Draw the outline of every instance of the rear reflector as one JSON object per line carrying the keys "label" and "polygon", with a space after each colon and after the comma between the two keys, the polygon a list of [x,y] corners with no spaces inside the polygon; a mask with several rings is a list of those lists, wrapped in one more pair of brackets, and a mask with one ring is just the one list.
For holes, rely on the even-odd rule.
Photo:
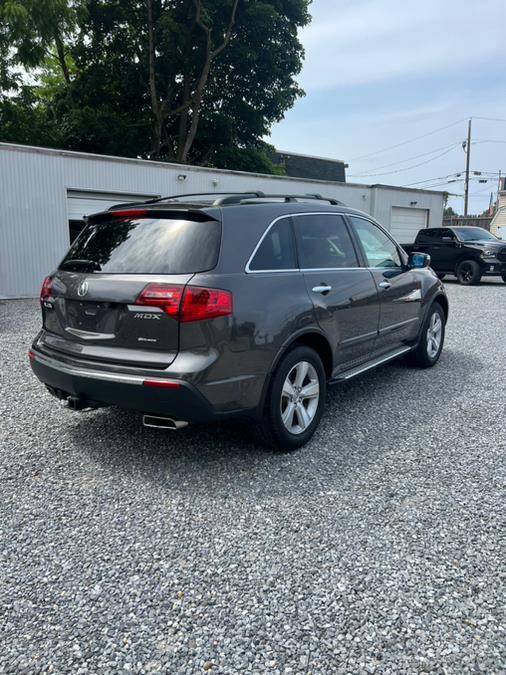
{"label": "rear reflector", "polygon": [[28,351],[28,356],[30,360],[30,361],[34,361],[36,358],[36,357],[35,353],[31,350]]}
{"label": "rear reflector", "polygon": [[180,383],[172,381],[143,380],[143,386],[154,388],[173,389],[180,389],[182,385]]}
{"label": "rear reflector", "polygon": [[53,280],[51,276],[48,276],[44,279],[40,293],[40,301],[42,302],[48,298],[52,296],[53,288]]}

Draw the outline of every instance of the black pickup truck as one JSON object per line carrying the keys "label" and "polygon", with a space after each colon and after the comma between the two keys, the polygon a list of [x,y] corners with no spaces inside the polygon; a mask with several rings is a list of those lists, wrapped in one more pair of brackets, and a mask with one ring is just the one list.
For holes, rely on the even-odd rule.
{"label": "black pickup truck", "polygon": [[431,267],[442,280],[447,274],[455,275],[460,283],[466,285],[478,284],[483,276],[500,276],[506,283],[506,242],[500,240],[483,228],[467,226],[440,228],[427,228],[419,231],[414,244],[402,244],[403,248],[407,253],[418,252],[428,253],[431,257]]}

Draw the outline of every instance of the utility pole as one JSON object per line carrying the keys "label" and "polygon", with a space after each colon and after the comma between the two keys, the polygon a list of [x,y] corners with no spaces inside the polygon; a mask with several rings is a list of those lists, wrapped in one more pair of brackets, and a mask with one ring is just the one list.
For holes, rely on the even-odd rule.
{"label": "utility pole", "polygon": [[468,124],[468,133],[467,142],[465,143],[466,149],[466,161],[465,184],[464,214],[464,217],[468,215],[469,189],[470,167],[471,140],[472,132],[472,118],[470,118]]}
{"label": "utility pole", "polygon": [[496,210],[498,209],[499,205],[499,194],[501,190],[502,174],[500,169],[499,171],[498,186],[497,191],[496,206]]}

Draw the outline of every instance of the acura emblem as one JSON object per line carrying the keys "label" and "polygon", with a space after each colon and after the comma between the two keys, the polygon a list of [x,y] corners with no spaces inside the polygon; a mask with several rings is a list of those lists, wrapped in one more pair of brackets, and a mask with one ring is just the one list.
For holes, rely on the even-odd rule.
{"label": "acura emblem", "polygon": [[78,296],[82,297],[86,295],[88,291],[88,282],[86,281],[82,281],[79,285],[77,291]]}

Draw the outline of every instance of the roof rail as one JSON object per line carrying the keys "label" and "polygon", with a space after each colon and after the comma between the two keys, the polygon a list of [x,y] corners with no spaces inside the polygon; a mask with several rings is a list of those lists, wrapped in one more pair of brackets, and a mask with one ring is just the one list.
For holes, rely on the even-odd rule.
{"label": "roof rail", "polygon": [[297,202],[303,200],[311,200],[326,201],[332,205],[345,206],[343,202],[333,198],[325,197],[319,194],[290,195],[282,194],[266,194],[258,198],[244,198],[240,203],[260,203],[265,200],[267,201],[272,200],[282,200],[285,202]]}
{"label": "roof rail", "polygon": [[[133,202],[121,203],[122,207],[143,204],[141,205],[158,204],[165,202],[171,202],[179,204],[194,204],[202,200],[207,201],[209,206],[221,206],[235,204],[244,204],[261,203],[264,201],[281,200],[285,202],[295,202],[308,199],[325,201],[333,205],[344,206],[342,202],[333,198],[328,198],[316,193],[314,194],[295,195],[289,194],[266,194],[261,191],[249,191],[247,192],[197,193],[181,194],[155,198],[140,202]],[[117,208],[118,204],[107,209],[112,210]]]}

